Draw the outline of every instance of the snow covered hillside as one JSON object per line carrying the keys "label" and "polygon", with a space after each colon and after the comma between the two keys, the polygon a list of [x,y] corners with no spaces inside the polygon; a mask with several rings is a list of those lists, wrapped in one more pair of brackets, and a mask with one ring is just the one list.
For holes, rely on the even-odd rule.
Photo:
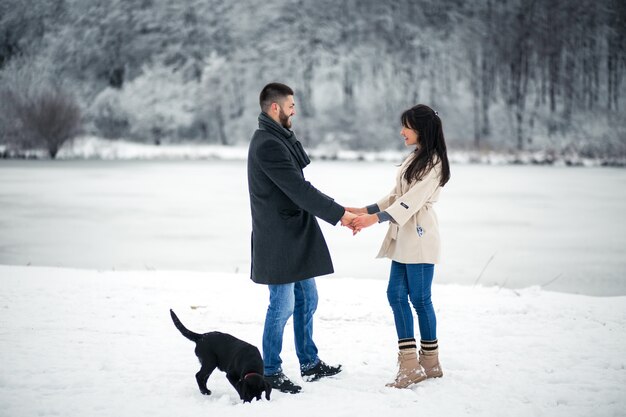
{"label": "snow covered hillside", "polygon": [[[321,357],[329,363],[343,363],[344,371],[335,378],[306,384],[302,393],[294,396],[273,391],[271,400],[242,405],[223,374],[216,371],[208,381],[213,396],[200,395],[193,377],[199,366],[193,352],[193,344],[181,336],[170,321],[168,309],[173,308],[187,327],[198,332],[221,330],[260,346],[267,297],[267,288],[253,284],[245,274],[182,272],[107,272],[68,269],[0,266],[0,368],[0,416],[130,417],[145,416],[409,416],[622,416],[626,407],[626,297],[601,298],[554,293],[533,288],[517,290],[436,284],[432,292],[438,317],[444,379],[423,382],[411,389],[399,390],[383,387],[395,373],[396,342],[391,312],[386,300],[384,281],[335,277],[318,278],[320,301],[315,330]],[[286,373],[300,383],[291,333],[287,328],[283,359]]]}

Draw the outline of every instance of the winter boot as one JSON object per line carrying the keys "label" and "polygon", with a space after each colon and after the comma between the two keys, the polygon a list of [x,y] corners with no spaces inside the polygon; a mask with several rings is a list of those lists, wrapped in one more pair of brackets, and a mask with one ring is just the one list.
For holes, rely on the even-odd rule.
{"label": "winter boot", "polygon": [[414,346],[413,348],[401,349],[398,354],[398,363],[399,369],[395,381],[394,381],[385,385],[388,387],[401,388],[406,388],[413,384],[418,383],[426,379],[427,376],[418,361],[417,350]]}
{"label": "winter boot", "polygon": [[320,359],[316,366],[312,368],[305,371],[301,371],[301,375],[305,381],[310,382],[316,381],[324,377],[333,376],[341,372],[341,365],[334,366],[328,365],[322,361]]}
{"label": "winter boot", "polygon": [[438,358],[438,344],[437,340],[433,341],[421,341],[421,349],[419,352],[419,362],[426,374],[427,378],[438,378],[443,376],[442,368]]}
{"label": "winter boot", "polygon": [[273,375],[266,375],[265,380],[270,384],[272,388],[278,390],[282,392],[287,393],[295,394],[300,392],[301,388],[300,386],[293,383],[282,371],[278,373]]}

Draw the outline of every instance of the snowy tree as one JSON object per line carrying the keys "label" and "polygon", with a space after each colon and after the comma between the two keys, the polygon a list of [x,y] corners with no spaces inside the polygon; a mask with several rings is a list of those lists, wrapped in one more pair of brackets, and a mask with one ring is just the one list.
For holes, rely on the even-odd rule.
{"label": "snowy tree", "polygon": [[[43,67],[34,66],[29,69],[22,69],[18,62],[13,62],[0,76],[1,87],[0,92],[0,132],[9,146],[14,149],[45,149],[51,158],[55,158],[57,153],[62,145],[73,138],[78,132],[81,126],[81,109],[74,96],[68,90],[67,86],[48,77],[40,71]],[[34,65],[38,62],[28,61]]]}

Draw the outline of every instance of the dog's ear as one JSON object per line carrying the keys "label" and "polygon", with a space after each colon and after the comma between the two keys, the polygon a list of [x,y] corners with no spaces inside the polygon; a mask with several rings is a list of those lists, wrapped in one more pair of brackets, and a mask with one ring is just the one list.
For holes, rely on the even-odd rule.
{"label": "dog's ear", "polygon": [[238,384],[238,391],[240,395],[240,397],[243,401],[244,403],[249,402],[251,402],[252,398],[250,394],[250,388],[247,382],[245,381],[239,381]]}
{"label": "dog's ear", "polygon": [[235,383],[235,388],[240,397],[240,399],[244,401],[245,404],[245,398],[247,390],[246,389],[246,384],[244,383],[245,382],[240,380]]}
{"label": "dog's ear", "polygon": [[269,382],[265,381],[265,396],[266,400],[270,401],[270,394],[272,390],[271,384]]}

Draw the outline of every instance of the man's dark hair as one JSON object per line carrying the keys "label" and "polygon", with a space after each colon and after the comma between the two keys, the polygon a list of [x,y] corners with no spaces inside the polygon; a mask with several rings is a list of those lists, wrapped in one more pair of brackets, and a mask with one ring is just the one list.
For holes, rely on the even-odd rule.
{"label": "man's dark hair", "polygon": [[284,84],[278,83],[270,83],[265,86],[262,90],[260,94],[260,105],[262,111],[267,112],[273,102],[278,103],[283,101],[286,97],[290,95],[294,95],[293,90],[288,86]]}

